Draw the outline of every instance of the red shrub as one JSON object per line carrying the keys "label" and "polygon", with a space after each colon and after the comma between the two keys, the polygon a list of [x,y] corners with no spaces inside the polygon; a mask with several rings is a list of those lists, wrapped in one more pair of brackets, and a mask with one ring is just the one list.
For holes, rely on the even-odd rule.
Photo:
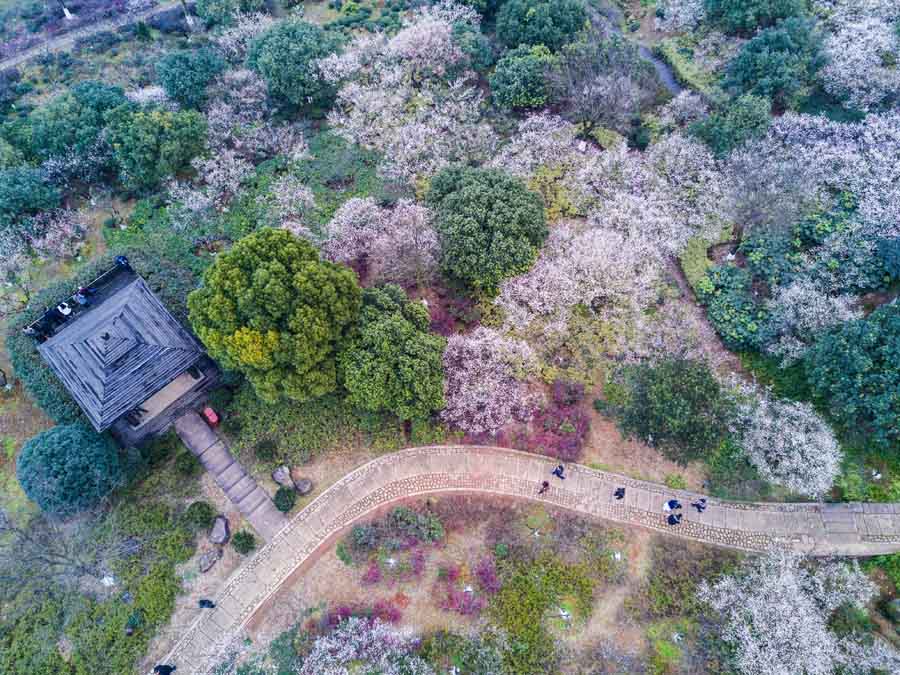
{"label": "red shrub", "polygon": [[482,559],[478,564],[476,568],[476,576],[480,586],[483,591],[490,594],[497,593],[501,587],[501,583],[497,573],[495,562],[493,557],[489,556]]}
{"label": "red shrub", "polygon": [[361,579],[362,583],[366,585],[374,585],[381,581],[382,577],[381,569],[376,561],[372,561]]}

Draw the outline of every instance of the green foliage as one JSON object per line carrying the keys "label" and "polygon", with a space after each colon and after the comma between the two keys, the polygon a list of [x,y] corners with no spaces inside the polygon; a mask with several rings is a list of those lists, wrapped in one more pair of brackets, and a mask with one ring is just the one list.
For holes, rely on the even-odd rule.
{"label": "green foliage", "polygon": [[144,620],[148,623],[155,626],[162,625],[171,615],[174,610],[176,596],[180,589],[180,582],[175,573],[174,566],[169,563],[156,563],[150,570],[148,574],[141,579],[136,588],[134,599],[135,607],[140,610]]}
{"label": "green foliage", "polygon": [[555,58],[546,46],[542,45],[529,46],[523,45],[503,54],[490,78],[490,86],[493,99],[498,106],[505,108],[525,109],[542,107],[548,102],[549,90],[547,79],[547,71],[555,62]]}
{"label": "green foliage", "polygon": [[750,463],[741,447],[731,439],[726,439],[706,461],[708,488],[709,494],[720,498],[734,500],[763,500],[769,495],[770,487],[760,476],[755,466]]}
{"label": "green foliage", "polygon": [[492,631],[481,631],[477,634],[465,637],[457,634],[441,631],[428,636],[424,639],[419,654],[433,666],[438,673],[446,673],[455,671],[469,675],[499,675],[504,672],[503,658],[506,646],[502,638]]}
{"label": "green foliage", "polygon": [[18,673],[33,675],[71,675],[73,671],[71,666],[63,659],[54,638],[61,632],[65,618],[65,608],[61,599],[48,593],[37,607],[0,622],[0,672],[13,674]]}
{"label": "green foliage", "polygon": [[827,404],[833,416],[845,426],[865,429],[871,434],[870,443],[884,449],[895,447],[900,437],[900,427],[897,423],[900,410],[900,305],[895,302],[878,308],[866,318],[847,322],[832,332],[822,335],[803,357],[806,375],[815,396]]}
{"label": "green foliage", "polygon": [[687,483],[685,478],[681,474],[675,473],[666,474],[663,481],[666,486],[672,489],[679,490],[683,490],[687,489]]}
{"label": "green foliage", "polygon": [[186,168],[192,159],[204,151],[206,142],[206,120],[198,111],[185,111],[173,112],[162,110],[136,111],[124,106],[111,112],[108,136],[119,170],[120,181],[130,190],[148,190],[157,186],[160,181]]}
{"label": "green foliage", "polygon": [[264,10],[266,5],[265,0],[196,0],[194,10],[199,17],[203,19],[208,27],[220,25],[227,25],[231,24],[237,12],[258,12]]}
{"label": "green foliage", "polygon": [[206,88],[216,75],[224,69],[225,63],[221,55],[209,48],[202,48],[198,50],[171,52],[163,56],[156,64],[157,79],[169,97],[186,107],[200,108],[206,100]]}
{"label": "green foliage", "polygon": [[427,199],[437,210],[436,226],[441,240],[441,263],[444,274],[476,291],[494,293],[503,279],[523,273],[531,267],[548,232],[541,198],[518,180],[496,170],[457,168],[449,168],[434,176]]}
{"label": "green foliage", "polygon": [[390,512],[386,519],[386,524],[389,531],[396,536],[413,537],[423,542],[432,543],[442,540],[445,535],[443,526],[439,518],[430,512],[421,512],[405,507],[397,507]]}
{"label": "green foliage", "polygon": [[587,15],[583,3],[577,0],[505,0],[497,14],[496,27],[496,35],[500,42],[510,48],[514,48],[520,45],[544,45],[552,51],[556,51],[571,41],[575,34],[585,26]]}
{"label": "green foliage", "polygon": [[61,199],[58,190],[47,181],[40,169],[19,167],[0,170],[0,236],[7,234],[18,237],[25,231],[19,228],[27,227],[27,219],[40,211],[59,207]]}
{"label": "green foliage", "polygon": [[516,564],[511,570],[501,589],[493,598],[489,607],[489,615],[507,635],[512,647],[505,655],[507,669],[511,672],[523,675],[548,672],[555,652],[554,639],[546,628],[545,617],[548,611],[557,606],[563,596],[573,596],[577,604],[576,610],[583,616],[589,616],[594,583],[582,565],[568,565],[549,555],[545,555],[530,564]]}
{"label": "green foliage", "polygon": [[336,39],[320,27],[300,20],[290,19],[276,24],[253,42],[247,57],[248,66],[259,73],[266,81],[271,95],[298,107],[307,106],[313,107],[327,103],[333,93],[333,88],[321,79],[315,62],[337,49]]}
{"label": "green foliage", "polygon": [[711,243],[707,240],[696,236],[688,240],[687,244],[679,256],[679,262],[689,284],[695,291],[702,280],[706,278],[707,273],[714,265],[707,254]]}
{"label": "green foliage", "polygon": [[274,496],[273,501],[277,509],[282,512],[285,513],[289,512],[294,506],[296,502],[296,493],[293,489],[282,486],[279,487]]}
{"label": "green foliage", "polygon": [[750,293],[751,275],[745,270],[732,265],[712,267],[696,288],[698,298],[702,304],[706,305],[708,317],[725,344],[728,348],[736,351],[756,349],[765,342],[764,330],[767,322],[767,313],[763,305],[756,302]]}
{"label": "green foliage", "polygon": [[[762,279],[772,288],[788,285],[796,274],[801,271],[806,263],[804,258],[794,246],[794,242],[786,236],[764,232],[751,234],[742,240],[738,250],[745,257],[748,269],[755,278]],[[728,272],[721,283],[725,284],[738,279],[743,282],[748,280],[742,275]],[[744,292],[748,289],[745,285]]]}
{"label": "green foliage", "polygon": [[97,141],[106,124],[106,112],[128,103],[120,87],[89,80],[75,85],[65,93],[37,109],[29,115],[27,123],[29,146],[25,151],[28,156],[40,161],[64,154],[70,151],[80,155],[88,152]]}
{"label": "green foliage", "polygon": [[618,423],[623,432],[649,442],[653,446],[661,448],[667,457],[682,464],[709,454],[717,447],[725,437],[732,412],[732,405],[716,378],[705,363],[682,359],[668,359],[655,364],[639,364],[623,367],[621,376],[628,391],[627,399],[618,411]]}
{"label": "green foliage", "polygon": [[184,513],[182,519],[185,525],[192,531],[201,531],[211,529],[215,518],[215,512],[210,504],[204,501],[195,501],[190,504]]}
{"label": "green foliage", "polygon": [[891,554],[875,556],[869,559],[864,563],[864,567],[869,570],[876,569],[880,569],[894,585],[895,589],[900,589],[900,552]]}
{"label": "green foliage", "polygon": [[728,65],[724,82],[725,87],[739,93],[747,93],[772,99],[776,109],[796,108],[809,93],[815,81],[816,75],[824,63],[821,51],[822,38],[813,21],[797,18],[791,18],[779,22],[776,26],[763,30],[744,45],[739,53]]}
{"label": "green foliage", "polygon": [[777,21],[791,17],[802,16],[806,14],[807,6],[806,0],[704,0],[708,19],[712,22],[720,24],[727,32],[747,35],[751,35],[760,27],[764,28],[774,25]]}
{"label": "green foliage", "polygon": [[30,439],[24,444],[17,461],[17,477],[25,493],[46,513],[57,515],[70,515],[91,507],[124,482],[124,473],[116,450],[108,439],[81,425],[74,424],[57,426]]}
{"label": "green foliage", "polygon": [[402,420],[425,418],[444,407],[442,355],[447,342],[445,338],[428,333],[430,319],[427,309],[420,302],[411,302],[401,287],[388,285],[383,287],[366,289],[363,293],[359,327],[339,357],[339,368],[350,404],[374,412],[391,412]]}
{"label": "green foliage", "polygon": [[278,452],[278,446],[276,442],[270,439],[264,439],[256,444],[255,450],[256,458],[263,462],[272,462],[276,460]]}
{"label": "green foliage", "polygon": [[706,143],[717,157],[723,158],[750,139],[759,138],[765,134],[771,122],[770,108],[772,103],[766,98],[749,94],[745,94],[728,102],[705,119],[695,122],[690,128],[690,132]]}
{"label": "green foliage", "polygon": [[879,259],[885,271],[886,275],[891,282],[900,280],[900,238],[880,239],[877,250]]}
{"label": "green foliage", "polygon": [[202,287],[190,294],[188,301],[192,326],[213,357],[221,361],[225,368],[241,372],[264,401],[274,402],[282,398],[300,402],[335,391],[337,384],[336,356],[359,313],[361,294],[355,275],[351,270],[320,259],[314,246],[284,230],[265,228],[236,243],[229,251],[218,256],[215,262],[204,274]]}
{"label": "green foliage", "polygon": [[182,476],[188,478],[198,476],[201,472],[202,466],[197,458],[190,452],[190,451],[186,450],[177,455],[175,461],[175,470]]}
{"label": "green foliage", "polygon": [[463,53],[467,55],[472,68],[478,72],[483,72],[495,64],[496,58],[493,45],[490,40],[478,27],[465,23],[460,22],[453,26],[453,38]]}
{"label": "green foliage", "polygon": [[243,555],[249,554],[251,552],[256,549],[256,540],[252,533],[243,530],[234,534],[231,541],[232,545],[237,552]]}

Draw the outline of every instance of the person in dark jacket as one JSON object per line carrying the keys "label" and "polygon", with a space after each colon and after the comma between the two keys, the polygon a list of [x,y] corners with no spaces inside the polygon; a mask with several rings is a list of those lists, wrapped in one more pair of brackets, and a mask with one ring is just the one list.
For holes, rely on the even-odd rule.
{"label": "person in dark jacket", "polygon": [[153,672],[158,675],[171,675],[177,668],[176,666],[164,665],[160,664],[160,665],[155,666]]}
{"label": "person in dark jacket", "polygon": [[698,513],[702,513],[706,509],[707,505],[707,501],[705,498],[701,498],[696,502],[692,502],[690,505],[696,508]]}
{"label": "person in dark jacket", "polygon": [[678,500],[673,499],[666,502],[663,506],[663,510],[667,512],[674,511],[682,508],[682,506]]}
{"label": "person in dark jacket", "polygon": [[550,486],[549,482],[545,480],[545,481],[542,482],[541,487],[538,492],[538,495],[541,495],[548,491]]}
{"label": "person in dark jacket", "polygon": [[670,514],[667,519],[668,525],[672,526],[680,524],[682,518],[682,514]]}
{"label": "person in dark jacket", "polygon": [[622,500],[625,496],[625,488],[623,487],[618,487],[614,492],[614,497],[618,500]]}
{"label": "person in dark jacket", "polygon": [[208,609],[214,609],[217,605],[211,600],[203,598],[198,601],[199,608]]}
{"label": "person in dark jacket", "polygon": [[560,463],[552,472],[552,474],[559,478],[563,480],[565,479],[564,472],[564,466]]}

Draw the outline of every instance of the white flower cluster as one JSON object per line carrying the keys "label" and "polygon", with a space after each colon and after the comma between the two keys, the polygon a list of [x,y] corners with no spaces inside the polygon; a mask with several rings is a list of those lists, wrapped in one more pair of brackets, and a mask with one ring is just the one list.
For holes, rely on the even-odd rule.
{"label": "white flower cluster", "polygon": [[243,62],[254,39],[266,31],[276,22],[271,15],[263,13],[251,13],[239,12],[234,15],[232,23],[222,29],[213,37],[213,41],[219,48],[230,62],[238,64]]}
{"label": "white flower cluster", "polygon": [[658,31],[678,31],[692,29],[706,18],[706,5],[705,0],[660,0],[657,4],[657,17],[654,24]]}
{"label": "white flower cluster", "polygon": [[125,92],[125,97],[131,102],[142,107],[161,107],[173,111],[178,109],[178,104],[170,99],[163,88],[158,85],[152,85]]}

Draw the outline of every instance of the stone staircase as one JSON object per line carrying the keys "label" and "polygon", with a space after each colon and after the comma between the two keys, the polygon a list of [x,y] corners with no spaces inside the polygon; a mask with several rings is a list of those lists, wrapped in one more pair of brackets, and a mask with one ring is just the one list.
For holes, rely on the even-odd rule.
{"label": "stone staircase", "polygon": [[246,471],[230,452],[227,446],[196,412],[190,411],[175,421],[175,428],[178,435],[184,443],[199,460],[243,516],[267,543],[286,525],[287,520],[283,514],[277,510],[269,496]]}

